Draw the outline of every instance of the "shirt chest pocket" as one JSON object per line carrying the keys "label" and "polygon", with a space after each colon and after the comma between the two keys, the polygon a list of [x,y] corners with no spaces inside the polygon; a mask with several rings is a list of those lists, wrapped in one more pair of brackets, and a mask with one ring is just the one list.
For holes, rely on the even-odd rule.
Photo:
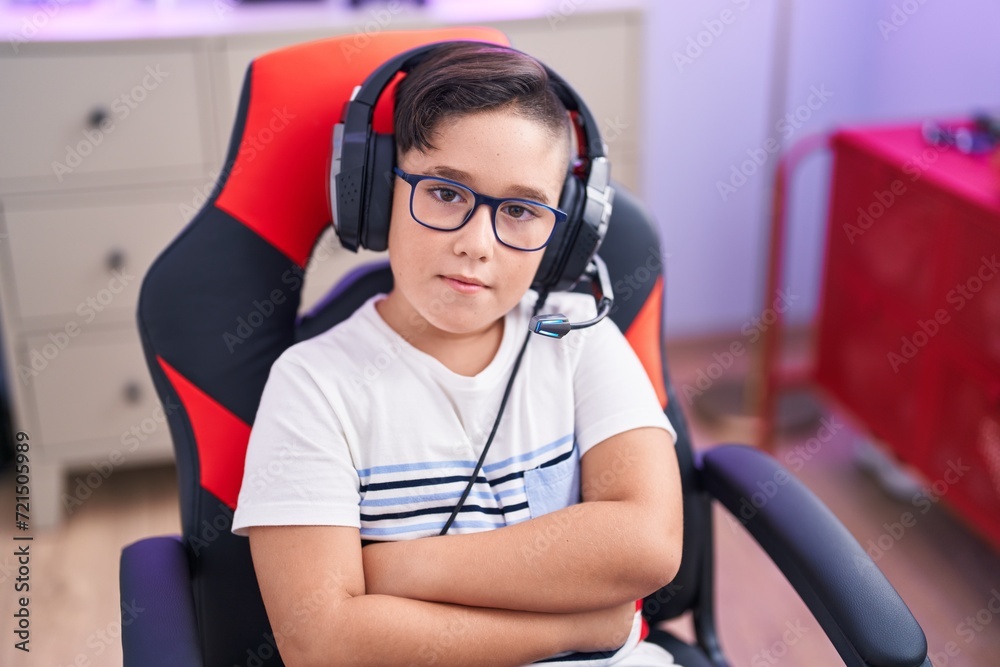
{"label": "shirt chest pocket", "polygon": [[531,517],[535,518],[577,503],[580,499],[580,478],[579,467],[575,449],[570,456],[556,464],[528,470],[524,472],[524,484]]}

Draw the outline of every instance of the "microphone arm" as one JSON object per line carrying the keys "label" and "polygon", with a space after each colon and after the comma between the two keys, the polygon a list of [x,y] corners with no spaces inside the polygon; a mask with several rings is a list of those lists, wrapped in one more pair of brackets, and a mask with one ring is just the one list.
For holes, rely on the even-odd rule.
{"label": "microphone arm", "polygon": [[531,318],[529,327],[532,332],[550,337],[561,338],[571,330],[589,327],[598,323],[609,314],[614,302],[614,296],[606,265],[599,256],[595,255],[588,264],[584,275],[590,279],[597,308],[597,314],[594,318],[580,322],[570,322],[564,314],[558,313],[536,315]]}

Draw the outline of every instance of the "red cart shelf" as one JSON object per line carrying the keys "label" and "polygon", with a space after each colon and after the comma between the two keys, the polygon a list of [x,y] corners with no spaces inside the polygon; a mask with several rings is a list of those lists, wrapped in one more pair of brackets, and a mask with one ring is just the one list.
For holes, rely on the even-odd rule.
{"label": "red cart shelf", "polygon": [[[924,142],[919,126],[841,130],[828,139],[834,156],[832,185],[812,381],[927,479],[931,499],[944,501],[1000,551],[1000,172],[987,156],[972,156]],[[763,358],[762,414],[764,425],[760,444],[770,446],[773,434],[775,394],[788,384],[780,376],[777,332]],[[777,283],[782,252],[785,172],[781,170],[776,187],[770,282]]]}

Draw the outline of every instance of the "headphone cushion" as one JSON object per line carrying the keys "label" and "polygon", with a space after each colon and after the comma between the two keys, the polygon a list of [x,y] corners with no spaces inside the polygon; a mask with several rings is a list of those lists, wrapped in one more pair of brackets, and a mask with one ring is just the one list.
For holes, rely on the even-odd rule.
{"label": "headphone cushion", "polygon": [[367,163],[371,167],[365,181],[368,186],[367,207],[360,224],[360,237],[362,246],[373,251],[385,251],[388,245],[388,234],[392,208],[395,177],[393,170],[395,163],[395,147],[394,138],[392,134],[373,133]]}
{"label": "headphone cushion", "polygon": [[560,198],[558,208],[568,214],[569,220],[573,220],[582,198],[583,186],[581,180],[570,172],[566,176]]}
{"label": "headphone cushion", "polygon": [[[545,255],[539,267],[533,287],[537,290],[543,287],[556,291],[561,290],[560,285],[565,285],[567,278],[564,274],[566,269],[566,263],[571,254],[571,248],[576,242],[584,208],[585,188],[581,180],[572,173],[568,173],[561,192],[558,208],[567,214],[567,220],[557,227],[545,251]],[[570,282],[576,282],[582,274],[582,269],[577,275],[569,278]]]}

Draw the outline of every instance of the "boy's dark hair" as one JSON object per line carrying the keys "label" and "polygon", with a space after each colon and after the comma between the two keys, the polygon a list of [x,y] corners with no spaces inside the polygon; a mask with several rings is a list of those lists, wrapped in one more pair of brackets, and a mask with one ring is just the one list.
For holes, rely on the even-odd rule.
{"label": "boy's dark hair", "polygon": [[481,44],[454,44],[441,47],[412,69],[403,77],[396,88],[394,106],[394,132],[397,158],[414,147],[422,152],[437,148],[430,142],[439,123],[448,118],[481,111],[507,109],[522,117],[540,122],[548,128],[553,137],[563,142],[568,153],[570,142],[570,121],[566,107],[556,94],[553,83],[545,69],[537,60],[525,54],[499,45]]}

